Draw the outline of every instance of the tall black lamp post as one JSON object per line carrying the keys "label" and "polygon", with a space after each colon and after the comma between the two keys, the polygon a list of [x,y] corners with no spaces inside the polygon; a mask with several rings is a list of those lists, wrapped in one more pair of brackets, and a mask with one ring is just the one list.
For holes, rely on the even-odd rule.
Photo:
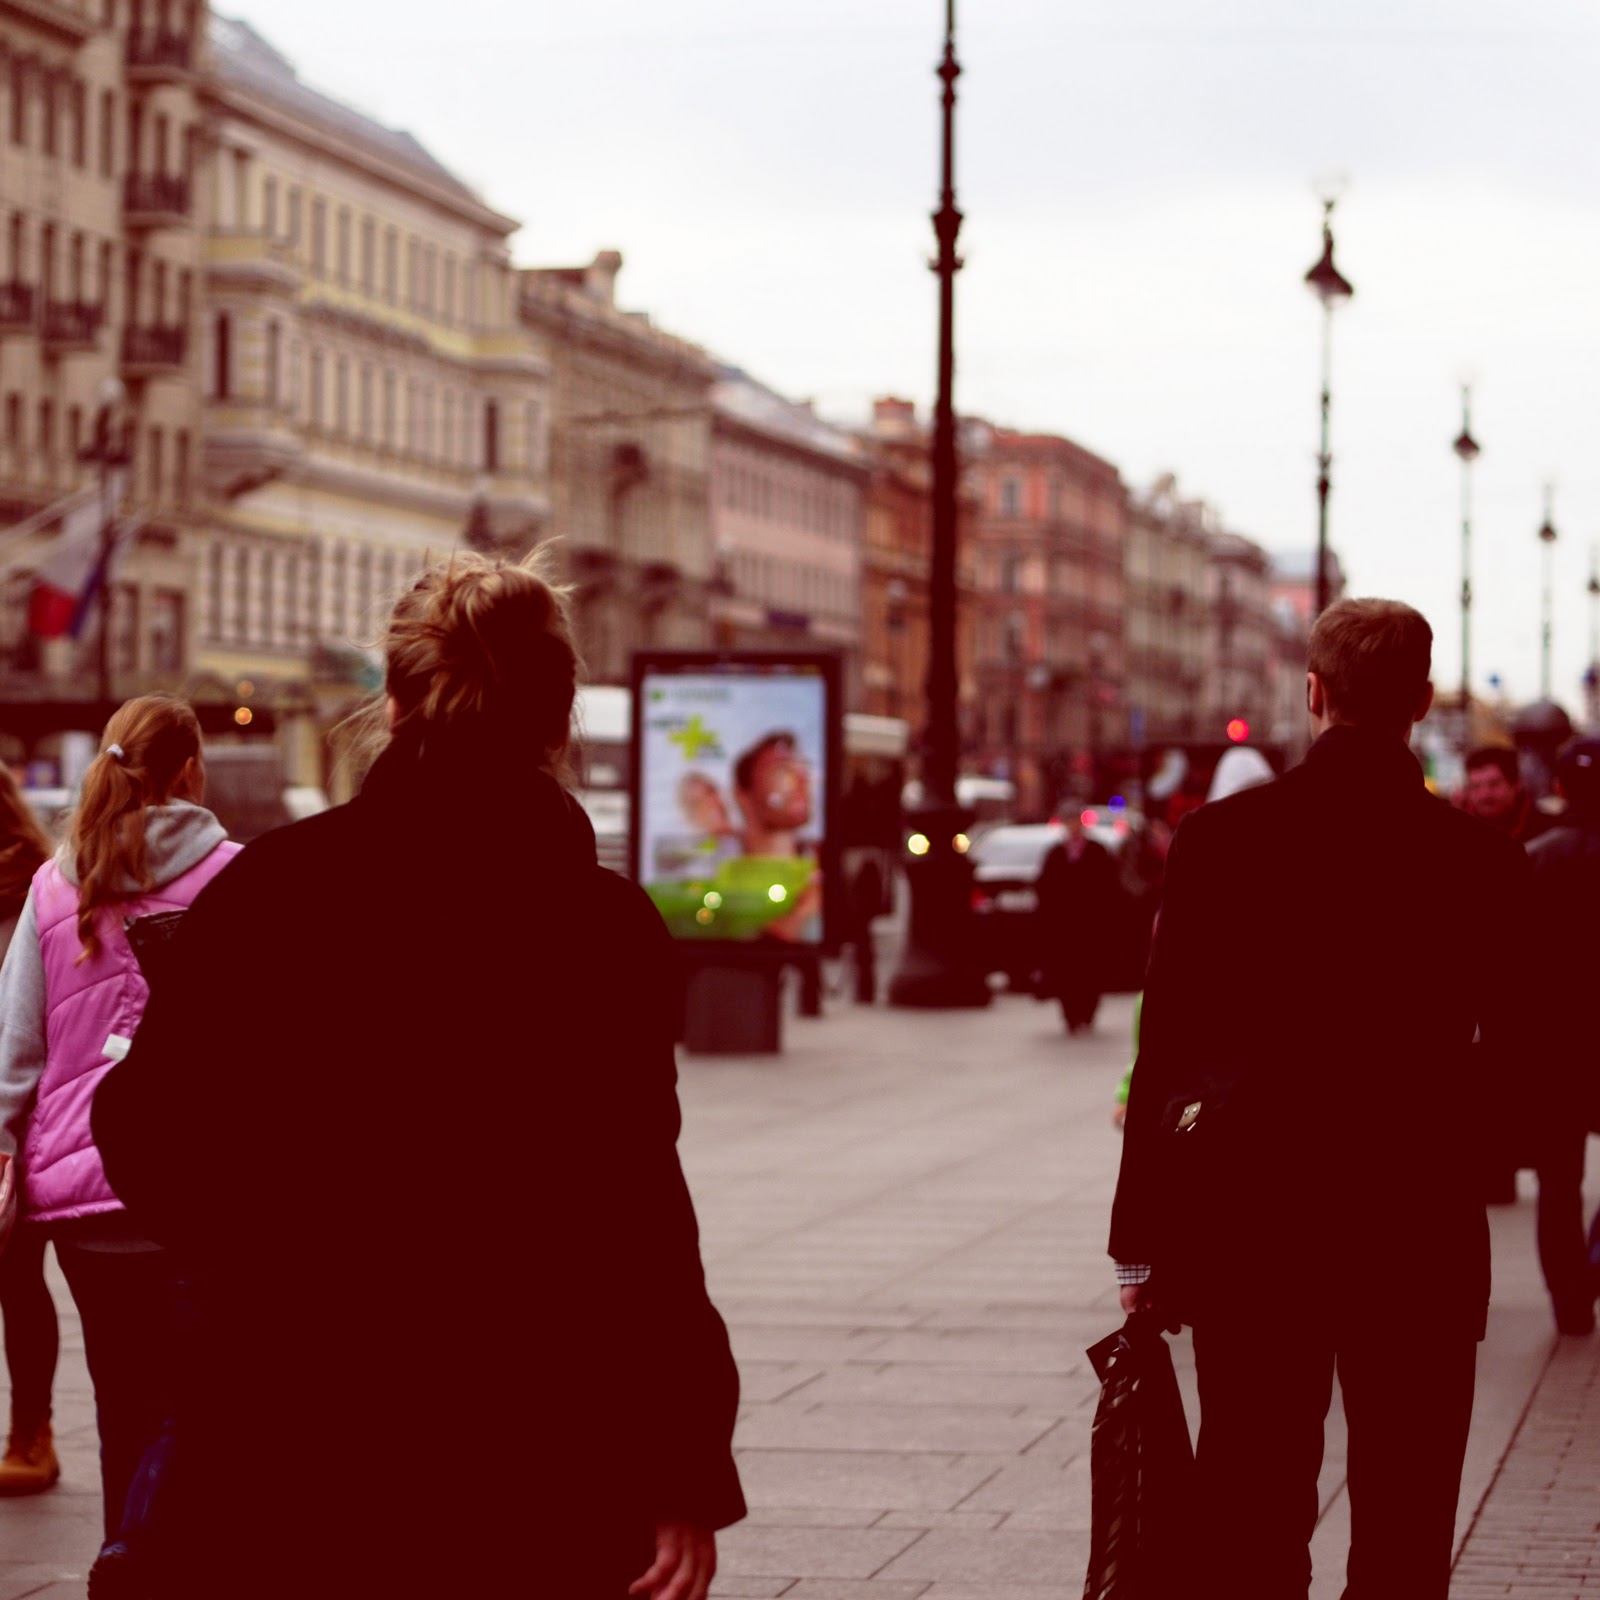
{"label": "tall black lamp post", "polygon": [[1547,702],[1552,699],[1553,686],[1552,669],[1553,571],[1553,551],[1558,536],[1552,520],[1552,489],[1548,484],[1545,489],[1544,518],[1538,533],[1542,549],[1541,642],[1541,699]]}
{"label": "tall black lamp post", "polygon": [[1461,663],[1460,696],[1462,723],[1462,746],[1464,750],[1472,745],[1470,670],[1470,623],[1472,592],[1470,577],[1471,517],[1471,467],[1482,450],[1470,431],[1470,385],[1462,385],[1462,428],[1452,447],[1461,464],[1461,552],[1462,574],[1460,594],[1461,622]]}
{"label": "tall black lamp post", "polygon": [[1331,339],[1333,312],[1338,303],[1353,296],[1353,286],[1338,270],[1333,261],[1334,242],[1330,223],[1337,197],[1323,196],[1323,250],[1319,260],[1305,273],[1305,281],[1321,301],[1323,308],[1322,377],[1320,396],[1320,443],[1317,484],[1318,506],[1318,533],[1316,583],[1316,611],[1319,616],[1329,603],[1328,556],[1328,502],[1331,484],[1330,473]]}
{"label": "tall black lamp post", "polygon": [[971,869],[966,853],[971,816],[957,804],[956,786],[959,758],[956,559],[958,504],[958,468],[954,402],[954,277],[962,264],[955,250],[963,218],[954,201],[954,114],[959,67],[955,49],[954,0],[946,0],[945,49],[937,73],[943,85],[941,204],[933,219],[939,249],[934,266],[940,285],[938,379],[932,445],[932,527],[929,584],[930,643],[921,803],[908,815],[907,875],[912,897],[906,944],[889,989],[890,1004],[907,1007],[974,1007],[988,1004],[990,997],[986,976],[976,968],[970,905]]}
{"label": "tall black lamp post", "polygon": [[1600,731],[1600,550],[1591,550],[1591,570],[1586,589],[1589,600],[1589,662],[1584,676],[1587,693],[1587,716],[1591,735]]}

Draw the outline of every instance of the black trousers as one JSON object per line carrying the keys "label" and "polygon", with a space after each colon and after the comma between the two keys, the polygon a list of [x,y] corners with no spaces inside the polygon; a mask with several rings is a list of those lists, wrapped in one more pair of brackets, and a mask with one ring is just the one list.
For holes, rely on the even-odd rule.
{"label": "black trousers", "polygon": [[1309,1545],[1318,1514],[1317,1480],[1323,1454],[1323,1428],[1337,1368],[1347,1418],[1352,1535],[1344,1600],[1447,1600],[1457,1501],[1474,1394],[1476,1342],[1467,1336],[1430,1336],[1421,1326],[1408,1338],[1400,1316],[1394,1326],[1344,1337],[1274,1322],[1269,1312],[1247,1321],[1209,1319],[1194,1332],[1202,1418],[1197,1449],[1200,1525],[1196,1595],[1234,1600],[1306,1600],[1311,1576]]}
{"label": "black trousers", "polygon": [[1584,1226],[1582,1190],[1588,1129],[1586,1123],[1576,1122],[1565,1128],[1548,1130],[1538,1142],[1537,1159],[1538,1186],[1537,1237],[1541,1268],[1558,1322],[1582,1322],[1592,1314],[1597,1287],[1588,1263],[1588,1248]]}

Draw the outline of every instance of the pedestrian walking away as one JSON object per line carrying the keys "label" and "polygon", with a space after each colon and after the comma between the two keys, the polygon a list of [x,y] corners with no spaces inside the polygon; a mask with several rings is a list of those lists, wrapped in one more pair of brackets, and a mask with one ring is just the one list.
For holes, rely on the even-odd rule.
{"label": "pedestrian walking away", "polygon": [[1066,837],[1049,851],[1040,869],[1038,917],[1044,948],[1042,994],[1059,998],[1066,1030],[1073,1035],[1092,1029],[1106,977],[1106,956],[1119,885],[1118,868],[1105,848],[1087,836],[1080,813],[1072,807],[1065,820]]}
{"label": "pedestrian walking away", "polygon": [[0,1147],[22,1162],[22,1234],[44,1232],[53,1243],[81,1320],[100,1438],[104,1541],[89,1575],[92,1600],[145,1593],[160,1558],[169,1470],[176,1447],[184,1312],[181,1264],[129,1215],[107,1182],[89,1123],[93,1088],[135,1036],[150,992],[125,930],[139,917],[183,911],[238,851],[203,804],[205,777],[198,720],[184,701],[158,695],[129,700],[111,718],[84,781],[67,846],[35,872],[0,974]]}
{"label": "pedestrian walking away", "polygon": [[[0,1460],[0,1496],[29,1495],[48,1489],[59,1480],[60,1470],[51,1428],[52,1394],[59,1347],[58,1315],[45,1276],[46,1241],[42,1227],[13,1227],[9,1238],[0,1240],[0,1314],[4,1323],[4,1346],[10,1393],[10,1416],[4,1456]],[[9,770],[0,764],[0,962],[4,958],[36,871],[50,856],[51,846]],[[10,1166],[10,1154],[0,1154],[0,1169]]]}
{"label": "pedestrian walking away", "polygon": [[724,1326],[706,1295],[693,1210],[678,1160],[674,1039],[679,1013],[677,950],[643,890],[597,865],[593,829],[563,785],[578,665],[563,594],[527,564],[459,554],[434,567],[396,604],[385,639],[386,690],[353,727],[383,744],[354,801],[259,839],[191,910],[129,1057],[101,1085],[93,1118],[112,1182],[144,1227],[187,1252],[200,1308],[195,1438],[184,1442],[185,1600],[506,1594],[565,1600],[704,1600],[715,1566],[714,1533],[745,1512],[730,1448],[739,1388]]}
{"label": "pedestrian walking away", "polygon": [[1307,704],[1316,738],[1305,761],[1276,781],[1206,806],[1183,821],[1174,841],[1143,1006],[1110,1239],[1126,1310],[1193,1324],[1200,1402],[1193,1593],[1247,1600],[1305,1600],[1324,1426],[1336,1371],[1348,1420],[1351,1533],[1345,1600],[1444,1600],[1489,1282],[1488,1231],[1480,1187],[1482,1083],[1471,1080],[1474,1063],[1503,1064],[1528,1000],[1521,949],[1531,874],[1517,844],[1429,794],[1408,736],[1430,705],[1431,629],[1411,607],[1384,600],[1341,600],[1317,618],[1308,649]]}
{"label": "pedestrian walking away", "polygon": [[1541,1265],[1559,1331],[1581,1336],[1595,1330],[1595,1297],[1600,1284],[1592,1261],[1600,1256],[1600,1212],[1596,1216],[1586,1244],[1583,1228],[1582,1188],[1588,1132],[1600,1126],[1600,1073],[1594,1065],[1594,1019],[1589,997],[1595,972],[1600,965],[1600,740],[1580,739],[1567,744],[1557,759],[1557,783],[1568,805],[1559,825],[1527,845],[1533,872],[1534,916],[1529,926],[1536,979],[1534,1070],[1518,1081],[1519,1104],[1509,1109],[1513,1121],[1530,1128],[1539,1181],[1537,1236]]}

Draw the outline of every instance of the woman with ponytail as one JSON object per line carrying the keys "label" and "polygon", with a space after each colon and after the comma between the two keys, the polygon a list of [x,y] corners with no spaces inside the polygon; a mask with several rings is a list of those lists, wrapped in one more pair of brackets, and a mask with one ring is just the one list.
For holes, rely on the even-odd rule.
{"label": "woman with ponytail", "polygon": [[258,840],[187,918],[139,1038],[99,1091],[94,1124],[113,1181],[137,1218],[185,1250],[206,1309],[196,1436],[183,1445],[202,1493],[184,1527],[194,1592],[240,1599],[505,1594],[564,1600],[704,1600],[715,1564],[714,1532],[744,1514],[730,1446],[739,1388],[724,1326],[706,1295],[693,1210],[675,1151],[676,950],[643,890],[597,865],[593,829],[562,785],[578,670],[564,596],[537,568],[461,554],[432,568],[395,607],[385,638],[387,692],[361,724],[385,744],[355,801]]}
{"label": "woman with ponytail", "polygon": [[180,1287],[174,1260],[127,1212],[107,1181],[88,1119],[94,1088],[113,1063],[127,1053],[150,993],[125,929],[137,917],[185,909],[238,851],[203,804],[205,779],[198,722],[188,704],[167,696],[146,696],[126,702],[107,723],[101,749],[83,781],[68,844],[34,872],[0,976],[0,1153],[20,1161],[23,1226],[51,1239],[80,1315],[100,1434],[105,1541],[89,1576],[91,1600],[144,1594],[149,1584],[150,1511],[170,1447]]}
{"label": "woman with ponytail", "polygon": [[[44,1270],[46,1242],[42,1228],[16,1227],[8,1240],[0,1237],[0,1312],[4,1321],[4,1345],[11,1400],[10,1423],[4,1457],[0,1459],[0,1497],[39,1493],[53,1486],[61,1475],[51,1430],[52,1391],[59,1346],[58,1320]],[[0,961],[4,958],[27,898],[32,878],[51,853],[50,844],[9,770],[0,764]],[[0,1153],[0,1188],[15,1186],[9,1156]]]}

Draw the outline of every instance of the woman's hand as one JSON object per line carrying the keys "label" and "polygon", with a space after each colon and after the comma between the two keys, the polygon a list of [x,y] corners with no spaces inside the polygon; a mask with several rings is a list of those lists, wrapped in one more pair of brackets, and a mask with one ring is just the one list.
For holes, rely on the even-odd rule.
{"label": "woman's hand", "polygon": [[711,1531],[686,1522],[663,1519],[656,1524],[656,1557],[652,1567],[629,1587],[629,1596],[647,1596],[651,1600],[705,1600],[716,1569],[715,1537]]}

